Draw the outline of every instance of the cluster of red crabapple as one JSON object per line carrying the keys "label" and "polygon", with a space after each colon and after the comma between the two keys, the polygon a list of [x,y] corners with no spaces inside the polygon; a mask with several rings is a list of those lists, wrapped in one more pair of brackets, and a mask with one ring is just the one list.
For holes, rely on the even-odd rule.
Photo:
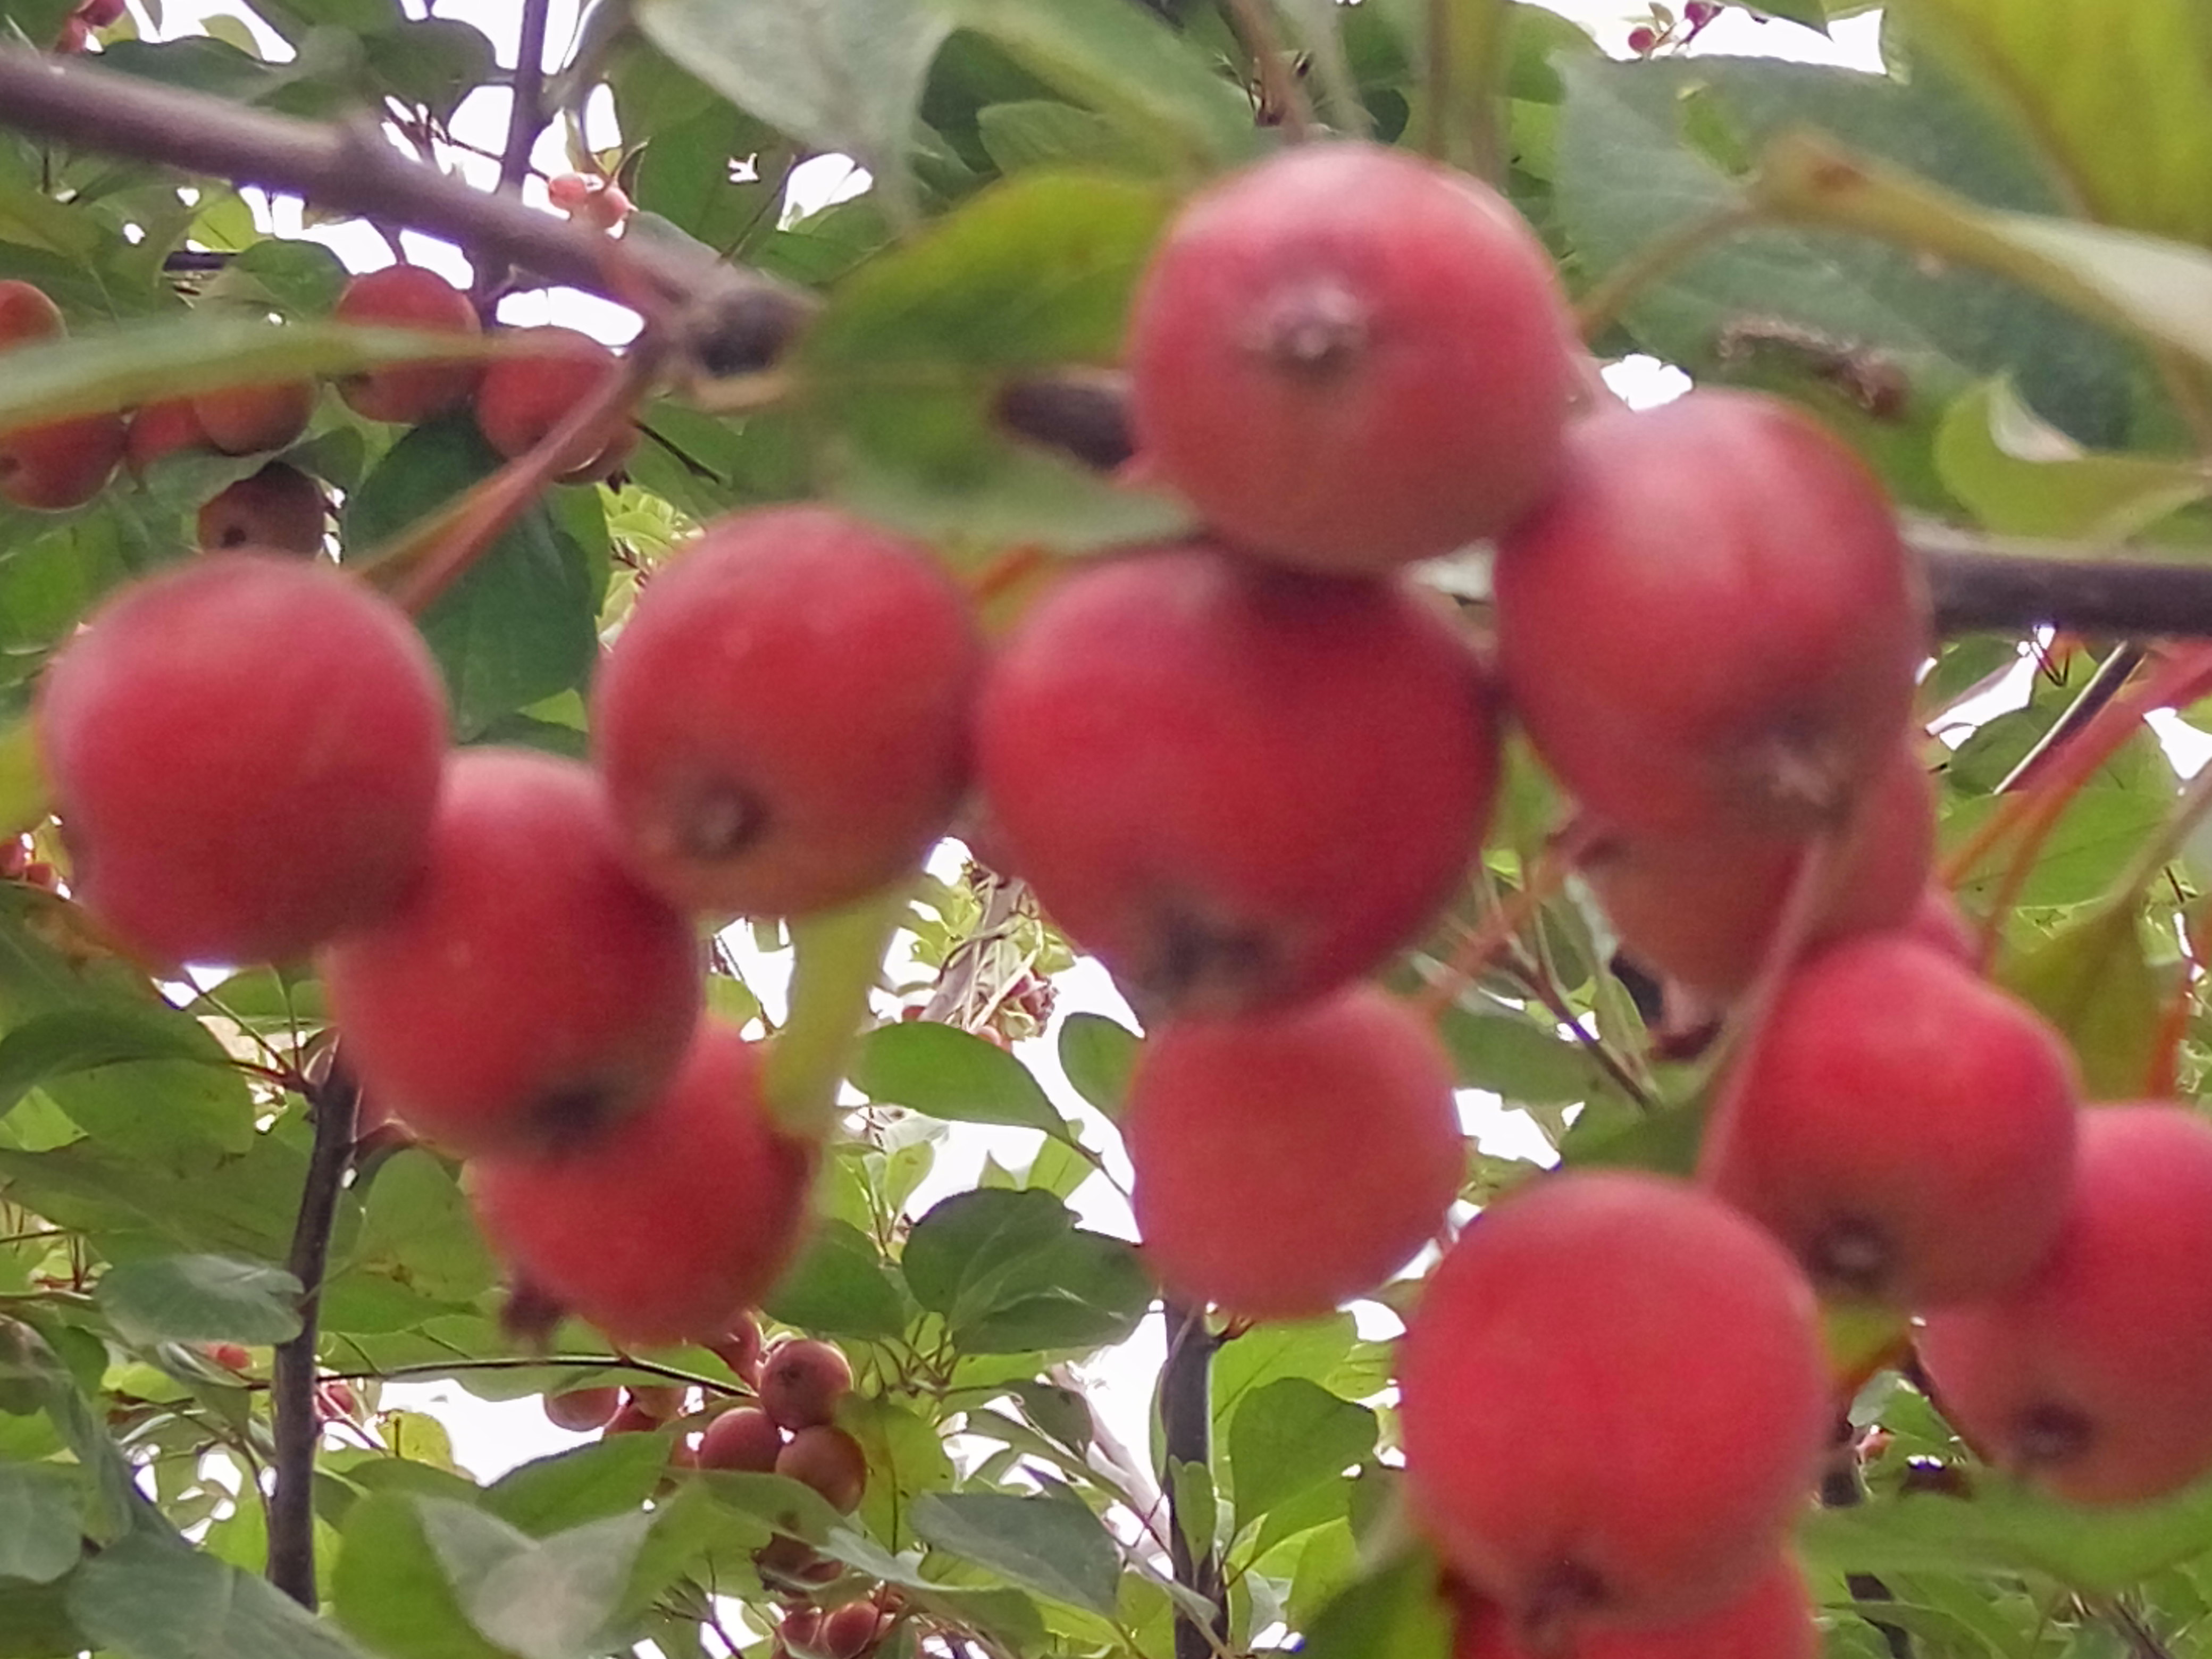
{"label": "cluster of red crabapple", "polygon": [[[1146,1257],[1171,1292],[1249,1318],[1316,1315],[1375,1289],[1444,1227],[1463,1170],[1449,1066],[1426,1023],[1365,982],[1454,897],[1487,828],[1506,711],[1582,810],[1588,879],[1631,954],[1718,1005],[1800,948],[1724,1086],[1694,1182],[1583,1171],[1544,1178],[1482,1215],[1448,1249],[1410,1320],[1399,1367],[1409,1492],[1460,1599],[1462,1657],[1811,1652],[1815,1626],[1784,1547],[1839,1411],[1815,1292],[1920,1315],[1919,1358],[1947,1413],[1989,1460],[2081,1502],[2153,1498],[2212,1467],[2212,1127],[2172,1103],[2083,1109],[2063,1045],[1975,971],[1954,911],[1928,887],[1933,805],[1907,738],[1929,629],[1923,586],[1873,477],[1815,422],[1775,399],[1701,390],[1655,411],[1577,408],[1589,385],[1547,257],[1494,191],[1393,151],[1339,143],[1291,151],[1223,182],[1185,208],[1138,293],[1128,349],[1138,466],[1195,507],[1205,533],[1073,568],[992,647],[928,550],[824,507],[769,507],[719,520],[645,589],[593,685],[590,766],[500,749],[446,753],[439,685],[407,621],[336,572],[244,553],[210,556],[119,596],[48,670],[38,721],[78,892],[117,937],[155,963],[318,957],[348,1059],[368,1093],[460,1157],[487,1235],[529,1285],[629,1343],[713,1339],[769,1287],[794,1248],[817,1149],[771,1115],[757,1045],[701,1015],[694,917],[804,916],[865,898],[911,871],[973,787],[992,838],[1056,921],[1115,970],[1150,1028],[1123,1122]],[[1480,648],[1405,567],[1491,540],[1494,637]]]}
{"label": "cluster of red crabapple", "polygon": [[[320,394],[313,380],[301,380],[239,385],[141,407],[128,417],[100,413],[0,434],[0,499],[33,511],[61,511],[85,505],[106,488],[119,465],[137,478],[164,456],[198,451],[244,457],[270,454],[297,443],[308,427]],[[489,446],[510,459],[529,452],[577,404],[599,391],[620,369],[617,356],[599,341],[568,328],[510,330],[518,354],[490,362],[409,364],[346,378],[338,384],[339,395],[357,415],[372,421],[414,425],[467,404]],[[207,551],[244,547],[313,557],[323,550],[329,507],[320,485],[286,461],[271,459],[257,472],[229,485],[201,506],[196,525],[198,545]],[[355,277],[342,294],[332,313],[338,321],[473,337],[481,327],[469,297],[428,269],[402,264]],[[0,281],[0,350],[63,337],[64,318],[48,295],[29,282]],[[563,482],[583,482],[608,476],[629,456],[636,434],[626,426],[616,437],[568,459]]]}

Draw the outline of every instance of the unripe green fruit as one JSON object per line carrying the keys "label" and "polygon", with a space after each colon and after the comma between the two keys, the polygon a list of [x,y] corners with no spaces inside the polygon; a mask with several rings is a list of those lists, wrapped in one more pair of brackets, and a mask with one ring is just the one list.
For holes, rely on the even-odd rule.
{"label": "unripe green fruit", "polygon": [[640,1107],[675,1074],[702,1004],[699,952],[690,924],[630,877],[594,775],[580,764],[534,752],[471,748],[449,764],[422,876],[389,916],[332,945],[321,961],[329,1001],[357,1077],[424,1137],[458,1155],[573,1144]]}
{"label": "unripe green fruit", "polygon": [[1555,474],[1575,375],[1571,325],[1548,255],[1515,210],[1489,186],[1405,153],[1365,143],[1331,143],[1288,149],[1221,181],[1188,204],[1169,232],[1138,290],[1130,325],[1131,416],[1140,460],[1187,497],[1217,534],[1257,554],[1317,572],[1369,575],[1493,535],[1539,501]]}
{"label": "unripe green fruit", "polygon": [[426,859],[447,729],[442,690],[428,653],[410,622],[386,601],[338,571],[272,554],[210,554],[131,586],[100,608],[48,666],[36,701],[36,736],[73,860],[76,890],[96,916],[132,947],[158,963],[293,961],[341,931],[378,923],[396,908]]}
{"label": "unripe green fruit", "polygon": [[1687,1184],[1638,1174],[1597,1172],[1545,1176],[1480,1214],[1445,1255],[1410,1317],[1398,1359],[1407,1483],[1414,1516],[1453,1571],[1502,1607],[1516,1632],[1552,1641],[1583,1626],[1698,1618],[1747,1592],[1771,1564],[1812,1489],[1835,1413],[1813,1294],[1794,1261],[1754,1224]]}
{"label": "unripe green fruit", "polygon": [[1122,1128],[1134,1174],[1133,1207],[1146,1265],[1183,1300],[1256,1319],[1316,1317],[1377,1287],[1441,1230],[1464,1175],[1465,1158],[1448,1060],[1427,1025],[1398,1002],[1365,986],[1273,1015],[1161,1023],[1151,1033],[1132,1080]]}

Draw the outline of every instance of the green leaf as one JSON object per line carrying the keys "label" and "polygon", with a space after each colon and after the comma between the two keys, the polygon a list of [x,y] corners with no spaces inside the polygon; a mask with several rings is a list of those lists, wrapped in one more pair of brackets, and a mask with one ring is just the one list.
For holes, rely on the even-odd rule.
{"label": "green leaf", "polygon": [[0,1659],[72,1659],[87,1647],[87,1639],[69,1614],[70,1581],[65,1578],[43,1586],[0,1580]]}
{"label": "green leaf", "polygon": [[64,1009],[30,1018],[0,1037],[0,1115],[30,1090],[58,1077],[119,1063],[154,1060],[177,1060],[228,1069],[234,1063],[198,1022],[167,1007],[111,1005]]}
{"label": "green leaf", "polygon": [[1017,1585],[1111,1619],[1115,1613],[1122,1565],[1119,1549],[1096,1516],[1071,1499],[972,1492],[927,1494],[915,1504],[914,1523],[917,1534],[932,1546],[985,1566]]}
{"label": "green leaf", "polygon": [[[506,714],[584,683],[597,655],[592,581],[584,550],[559,528],[548,507],[541,502],[530,507],[420,618],[421,627],[446,676],[459,732],[465,740]],[[361,554],[388,540],[498,470],[501,464],[465,411],[416,427],[399,441],[347,501],[343,544]]]}
{"label": "green leaf", "polygon": [[230,1340],[252,1345],[281,1343],[299,1334],[301,1285],[290,1273],[272,1267],[213,1255],[174,1255],[126,1261],[110,1268],[99,1283],[96,1297],[102,1310],[125,1339],[140,1343]]}
{"label": "green leaf", "polygon": [[883,1539],[892,1549],[905,1549],[913,1545],[913,1504],[921,1493],[947,1490],[956,1483],[956,1472],[934,1420],[894,1401],[854,1396],[840,1407],[837,1421],[859,1441],[867,1455],[870,1477],[858,1516],[873,1536]]}
{"label": "green leaf", "polygon": [[1002,172],[1009,173],[1037,167],[1097,167],[1127,172],[1144,172],[1158,162],[1157,155],[1107,118],[1051,100],[1028,100],[987,106],[976,112],[977,133],[983,148]]}
{"label": "green leaf", "polygon": [[248,1575],[181,1542],[143,1528],[86,1561],[70,1579],[70,1613],[94,1645],[126,1659],[362,1659],[355,1644],[261,1578]]}
{"label": "green leaf", "polygon": [[669,1448],[656,1434],[622,1434],[519,1465],[485,1490],[481,1502],[485,1511],[532,1536],[540,1536],[641,1510],[667,1473]]}
{"label": "green leaf", "polygon": [[1115,361],[1131,290],[1173,204],[1164,190],[1112,176],[1035,173],[990,187],[906,244],[875,258],[844,281],[799,344],[793,365],[820,452],[838,491],[860,510],[924,536],[945,538],[961,558],[1016,541],[1072,550],[1164,536],[1187,522],[1183,509],[1163,497],[1115,483],[1051,450],[1016,439],[995,421],[996,399],[1010,380],[1025,372]]}
{"label": "green leaf", "polygon": [[1231,1419],[1228,1449],[1240,1529],[1318,1483],[1340,1478],[1346,1469],[1373,1455],[1378,1424],[1374,1411],[1339,1397],[1311,1381],[1292,1377],[1281,1379],[1246,1394]]}
{"label": "green leaf", "polygon": [[1063,1133],[1062,1120],[1026,1066],[995,1045],[956,1027],[933,1021],[907,1021],[879,1027],[862,1038],[850,1078],[854,1087],[879,1104],[901,1106],[942,1121],[1013,1126]]}
{"label": "green leaf", "polygon": [[82,1519],[79,1482],[70,1469],[56,1465],[0,1462],[0,1579],[47,1584],[76,1567],[82,1552]]}
{"label": "green leaf", "polygon": [[470,1623],[490,1642],[522,1659],[586,1659],[605,1650],[605,1630],[620,1602],[653,1517],[644,1511],[620,1515],[535,1540],[487,1513],[447,1499],[416,1499],[424,1536],[447,1575]]}
{"label": "green leaf", "polygon": [[2040,422],[2019,399],[2008,381],[2001,378],[1982,383],[1951,405],[1936,433],[1935,459],[1942,481],[1985,527],[2002,535],[2120,543],[2205,495],[2209,486],[2201,469],[2179,462],[2127,454],[2085,453],[2062,434]]}
{"label": "green leaf", "polygon": [[2142,1095],[2159,1051],[2164,1007],[2170,988],[2148,960],[2135,904],[2130,901],[2070,921],[2027,951],[2003,963],[1997,978],[2050,1021],[2072,1048],[2081,1066],[2084,1093],[2092,1099],[2127,1100]]}
{"label": "green leaf", "polygon": [[1444,1659],[1450,1649],[1449,1622],[1438,1589],[1439,1576],[1434,1560],[1416,1551],[1359,1579],[1330,1601],[1316,1619],[1301,1652],[1310,1659]]}
{"label": "green leaf", "polygon": [[424,1534],[416,1499],[401,1491],[375,1492],[350,1509],[331,1581],[336,1616],[347,1630],[388,1659],[514,1659],[477,1633],[465,1617],[456,1591]]}
{"label": "green leaf", "polygon": [[1058,1059],[1069,1082],[1084,1099],[1111,1121],[1119,1122],[1131,1074],[1141,1053],[1142,1039],[1106,1016],[1078,1012],[1064,1019],[1058,1041]]}
{"label": "green leaf", "polygon": [[955,21],[910,0],[642,0],[635,15],[645,33],[665,53],[738,105],[819,149],[850,153],[870,168],[898,200],[906,197],[906,160],[929,65]]}
{"label": "green leaf", "polygon": [[873,1242],[847,1222],[830,1219],[817,1223],[804,1252],[763,1304],[763,1310],[781,1322],[824,1335],[876,1340],[896,1336],[904,1330],[909,1312],[902,1284],[888,1272]]}
{"label": "green leaf", "polygon": [[1021,1353],[1062,1348],[1092,1348],[1127,1340],[1150,1306],[1153,1289],[1130,1244],[1077,1226],[1064,1204],[1042,1190],[982,1189],[946,1198],[916,1223],[907,1242],[901,1267],[918,1303],[946,1318],[957,1346],[966,1353]]}
{"label": "green leaf", "polygon": [[2008,0],[1902,0],[1887,14],[1910,53],[1929,53],[1983,98],[2007,110],[2092,217],[2189,241],[2212,242],[2212,196],[2203,183],[2212,173],[2212,20],[2197,0],[2130,0],[2124,5],[2059,8]]}
{"label": "green leaf", "polygon": [[1460,1085],[1491,1091],[1516,1104],[1561,1104],[1589,1100],[1595,1094],[1613,1092],[1600,1065],[1583,1045],[1524,1018],[1504,1014],[1475,1013],[1456,1005],[1449,1009],[1437,1030],[1454,1061]]}

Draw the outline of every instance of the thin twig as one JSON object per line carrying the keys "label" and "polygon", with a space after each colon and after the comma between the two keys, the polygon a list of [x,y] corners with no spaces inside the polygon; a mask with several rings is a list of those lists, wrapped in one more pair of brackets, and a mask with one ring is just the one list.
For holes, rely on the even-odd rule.
{"label": "thin twig", "polygon": [[275,1350],[270,1392],[275,1483],[269,1502],[267,1576],[272,1583],[311,1611],[318,1606],[313,1537],[313,1480],[319,1427],[315,1400],[319,1300],[338,1199],[355,1143],[359,1088],[341,1066],[334,1066],[321,1083],[307,1092],[315,1133],[289,1254],[289,1270],[301,1285],[299,1334]]}
{"label": "thin twig", "polygon": [[712,316],[719,341],[743,340],[757,363],[732,365],[726,349],[716,365],[726,374],[771,362],[814,310],[811,299],[761,274],[722,264],[701,250],[642,239],[617,240],[526,205],[517,197],[486,192],[401,154],[373,121],[337,126],[299,120],[15,47],[0,46],[0,125],[93,151],[129,156],[301,197],[327,210],[403,224],[453,241],[476,256],[507,261],[544,280],[584,289],[653,316]]}
{"label": "thin twig", "polygon": [[1217,1610],[1212,1626],[1200,1625],[1183,1606],[1176,1606],[1174,1620],[1174,1659],[1212,1659],[1226,1641],[1227,1629],[1220,1559],[1210,1535],[1194,1549],[1174,1474],[1176,1465],[1183,1463],[1211,1473],[1211,1361],[1222,1340],[1207,1329],[1203,1311],[1169,1300],[1164,1305],[1167,1352],[1159,1382],[1162,1440],[1166,1466],[1163,1485],[1168,1497],[1171,1565],[1176,1583],[1209,1600]]}
{"label": "thin twig", "polygon": [[1218,0],[1222,18],[1252,59],[1258,79],[1262,112],[1273,114],[1291,139],[1298,143],[1312,137],[1316,119],[1312,104],[1290,59],[1267,9],[1267,0]]}
{"label": "thin twig", "polygon": [[1995,793],[2012,793],[2030,782],[2048,757],[2068,743],[2075,734],[2087,726],[2122,688],[2147,656],[2144,647],[2129,642],[2118,647],[2100,663],[2075,699],[1996,787]]}
{"label": "thin twig", "polygon": [[501,189],[511,191],[517,190],[530,171],[532,154],[545,124],[543,106],[544,62],[550,0],[524,0],[508,125],[501,162]]}

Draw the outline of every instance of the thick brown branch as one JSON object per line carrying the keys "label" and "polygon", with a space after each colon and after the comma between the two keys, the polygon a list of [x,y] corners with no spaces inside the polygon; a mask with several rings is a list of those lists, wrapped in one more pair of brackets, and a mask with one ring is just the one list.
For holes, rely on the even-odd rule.
{"label": "thick brown branch", "polygon": [[811,300],[761,275],[722,264],[702,250],[645,239],[617,240],[533,210],[512,195],[484,192],[401,154],[373,121],[338,127],[297,120],[14,47],[0,47],[0,125],[97,152],[126,155],[304,198],[327,210],[412,228],[454,241],[474,255],[509,262],[544,280],[592,290],[691,333],[708,331],[717,342],[741,341],[743,351],[722,350],[715,365],[724,374],[765,367],[811,313]]}
{"label": "thick brown branch", "polygon": [[1195,1521],[1185,1513],[1179,1497],[1176,1465],[1188,1464],[1211,1474],[1211,1361],[1222,1340],[1207,1329],[1204,1312],[1170,1300],[1164,1303],[1166,1357],[1158,1387],[1166,1478],[1163,1482],[1169,1498],[1171,1564],[1176,1582],[1213,1602],[1218,1611],[1211,1630],[1199,1623],[1180,1605],[1175,1612],[1174,1659],[1210,1659],[1227,1639],[1225,1601],[1220,1559],[1209,1537],[1203,1548],[1194,1548],[1188,1532]]}
{"label": "thick brown branch", "polygon": [[319,1085],[310,1085],[307,1095],[315,1134],[290,1250],[289,1267],[302,1286],[300,1333],[276,1349],[270,1387],[275,1484],[269,1500],[267,1576],[272,1583],[312,1611],[318,1604],[313,1540],[313,1483],[319,1425],[316,1406],[319,1299],[339,1194],[352,1155],[357,1116],[358,1089],[341,1066],[334,1066]]}

